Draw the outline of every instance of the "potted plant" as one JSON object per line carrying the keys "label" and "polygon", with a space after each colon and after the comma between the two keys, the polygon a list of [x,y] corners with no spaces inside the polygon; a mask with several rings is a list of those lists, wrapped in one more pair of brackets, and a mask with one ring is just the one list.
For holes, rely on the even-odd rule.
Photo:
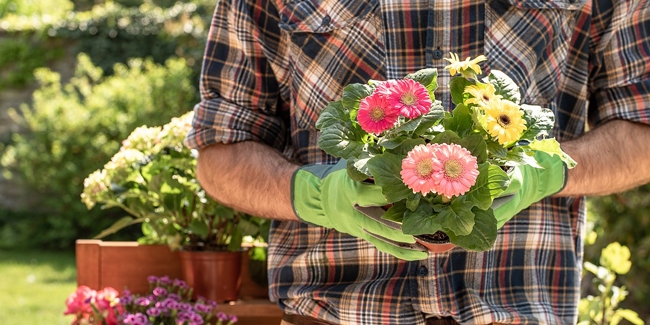
{"label": "potted plant", "polygon": [[[197,181],[195,172],[197,152],[183,146],[184,137],[189,130],[193,113],[189,112],[180,117],[174,118],[167,124],[161,127],[142,126],[135,129],[123,143],[121,148],[103,168],[92,173],[85,181],[81,199],[89,209],[100,203],[103,208],[118,207],[130,213],[96,236],[101,238],[134,224],[141,224],[143,235],[137,242],[144,244],[167,244],[171,250],[178,250],[181,258],[185,280],[202,295],[217,301],[236,300],[239,286],[239,268],[241,264],[241,242],[246,235],[256,237],[269,225],[267,220],[241,213],[223,205],[208,196]],[[216,283],[202,283],[202,281],[214,281],[217,276],[212,273],[218,271],[231,271],[230,280],[221,277]],[[208,266],[208,271],[198,271],[196,265]],[[233,264],[233,269],[225,267],[227,261]],[[211,288],[214,292],[200,292]],[[214,288],[218,282],[219,288]]]}

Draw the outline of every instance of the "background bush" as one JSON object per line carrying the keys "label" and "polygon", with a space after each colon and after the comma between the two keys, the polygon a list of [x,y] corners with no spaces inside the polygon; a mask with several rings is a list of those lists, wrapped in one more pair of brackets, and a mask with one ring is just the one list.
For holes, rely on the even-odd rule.
{"label": "background bush", "polygon": [[90,238],[114,221],[100,217],[100,211],[88,211],[80,200],[84,178],[93,171],[103,166],[119,148],[121,142],[136,127],[142,125],[161,125],[189,110],[198,99],[190,78],[191,70],[181,58],[169,59],[164,66],[155,64],[149,59],[132,59],[128,65],[115,64],[113,76],[103,77],[101,69],[93,65],[87,55],[78,56],[78,65],[74,78],[62,85],[59,74],[44,68],[36,71],[36,78],[42,86],[33,94],[33,106],[24,105],[12,112],[15,119],[27,132],[14,134],[11,143],[6,147],[1,163],[8,170],[20,176],[20,180],[43,198],[41,204],[33,208],[38,214],[38,220],[22,220],[34,226],[21,228],[21,224],[14,224],[10,227],[25,231],[22,241],[43,247],[70,248],[76,238]]}

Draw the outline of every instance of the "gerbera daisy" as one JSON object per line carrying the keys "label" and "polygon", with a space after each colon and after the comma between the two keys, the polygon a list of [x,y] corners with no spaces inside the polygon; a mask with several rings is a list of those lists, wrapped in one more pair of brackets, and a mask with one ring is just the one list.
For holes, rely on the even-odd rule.
{"label": "gerbera daisy", "polygon": [[411,79],[402,79],[390,84],[386,87],[388,104],[397,108],[402,116],[412,119],[417,117],[430,111],[432,102],[427,89],[423,85],[416,81]]}
{"label": "gerbera daisy", "polygon": [[415,193],[421,193],[424,195],[433,191],[435,184],[434,178],[432,177],[435,171],[433,168],[433,152],[438,144],[422,144],[414,147],[402,161],[402,167],[400,174],[405,185]]}
{"label": "gerbera daisy", "polygon": [[460,61],[458,55],[450,52],[450,58],[446,58],[444,59],[451,63],[443,69],[449,70],[452,76],[456,75],[457,73],[461,73],[464,77],[468,78],[472,78],[482,73],[482,71],[478,63],[487,60],[487,59],[484,55],[480,55],[474,59],[470,60],[470,57],[467,57],[465,61]]}
{"label": "gerbera daisy", "polygon": [[523,112],[516,103],[505,100],[495,100],[483,108],[486,116],[487,126],[487,132],[493,137],[502,145],[516,141],[519,139],[526,128],[526,122],[523,118]]}
{"label": "gerbera daisy", "polygon": [[496,91],[494,85],[487,83],[489,84],[481,84],[468,86],[465,88],[465,92],[472,96],[465,101],[468,104],[475,104],[480,106],[484,106],[488,105],[490,101],[501,98],[501,95],[496,95]]}
{"label": "gerbera daisy", "polygon": [[431,176],[435,179],[433,190],[437,193],[446,197],[458,196],[467,192],[474,184],[479,173],[478,169],[477,160],[468,150],[456,144],[439,144],[433,152],[433,167],[434,171]]}
{"label": "gerbera daisy", "polygon": [[362,129],[367,132],[377,135],[391,128],[397,120],[399,116],[399,110],[395,107],[389,105],[385,97],[378,93],[374,93],[360,100],[359,109],[357,119]]}

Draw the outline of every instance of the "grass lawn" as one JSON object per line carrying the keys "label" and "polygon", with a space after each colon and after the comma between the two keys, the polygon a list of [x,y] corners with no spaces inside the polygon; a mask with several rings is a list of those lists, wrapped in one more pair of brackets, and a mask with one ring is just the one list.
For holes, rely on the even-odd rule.
{"label": "grass lawn", "polygon": [[72,322],[73,316],[63,316],[67,296],[76,289],[76,274],[74,253],[44,252],[17,252],[0,250],[0,324],[6,325],[42,324],[55,325],[68,325]]}

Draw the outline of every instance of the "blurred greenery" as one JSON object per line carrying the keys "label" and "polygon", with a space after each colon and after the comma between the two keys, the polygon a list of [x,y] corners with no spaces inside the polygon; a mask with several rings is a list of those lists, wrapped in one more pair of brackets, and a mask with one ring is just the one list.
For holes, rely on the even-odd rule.
{"label": "blurred greenery", "polygon": [[128,65],[115,64],[113,76],[104,77],[101,69],[93,65],[87,55],[80,53],[74,77],[67,83],[62,83],[59,74],[45,68],[37,69],[35,75],[41,86],[33,93],[33,105],[23,104],[19,110],[10,110],[9,114],[26,132],[13,134],[11,143],[7,145],[0,161],[4,169],[5,178],[19,175],[19,180],[42,197],[42,204],[33,208],[43,218],[22,220],[28,223],[34,223],[37,227],[25,227],[24,241],[42,247],[71,248],[76,238],[90,238],[115,221],[101,218],[102,211],[97,210],[88,211],[80,199],[84,180],[88,174],[104,165],[119,148],[121,143],[138,125],[162,125],[172,118],[188,111],[197,100],[195,88],[189,79],[191,72],[182,58],[169,59],[164,65],[157,65],[149,59],[132,59]]}
{"label": "blurred greenery", "polygon": [[10,251],[0,250],[0,276],[4,279],[0,283],[0,319],[3,325],[43,324],[52,325],[69,325],[73,319],[68,316],[62,316],[65,309],[65,301],[69,294],[77,288],[76,281],[75,258],[73,253],[26,251]]}

